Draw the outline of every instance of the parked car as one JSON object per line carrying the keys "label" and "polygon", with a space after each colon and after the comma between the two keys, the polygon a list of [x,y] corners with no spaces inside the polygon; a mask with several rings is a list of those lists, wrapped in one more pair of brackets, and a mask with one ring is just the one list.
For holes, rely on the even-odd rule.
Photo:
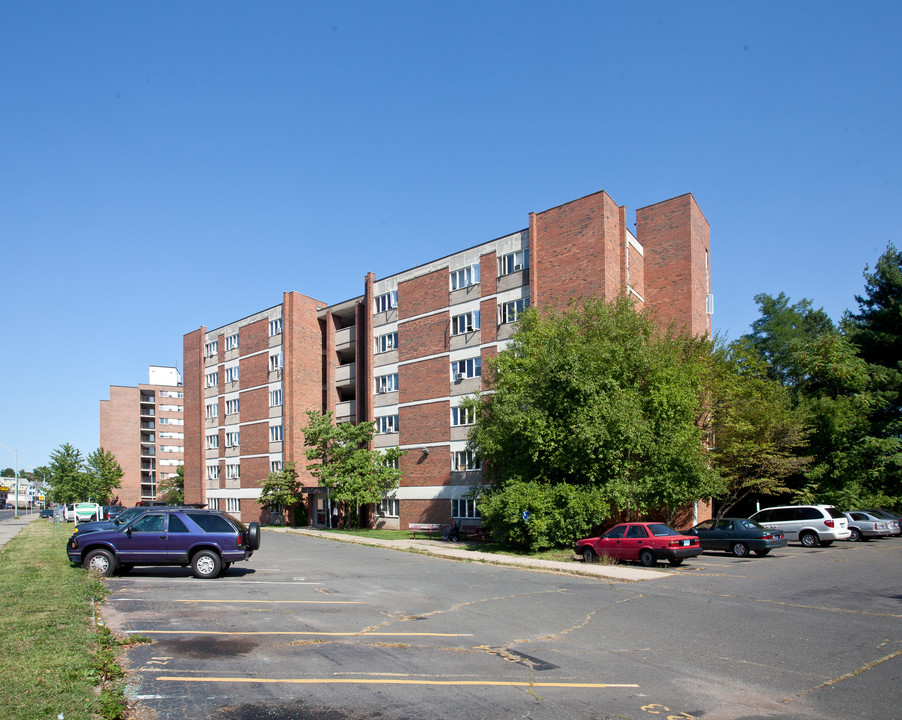
{"label": "parked car", "polygon": [[768,529],[753,520],[742,518],[719,518],[701,522],[686,532],[686,535],[697,535],[703,550],[718,550],[730,552],[737,557],[747,557],[752,550],[757,556],[766,556],[772,549],[786,547],[788,543],[783,532]]}
{"label": "parked car", "polygon": [[67,554],[71,562],[95,571],[104,576],[109,576],[118,571],[127,572],[137,565],[173,565],[190,566],[197,578],[214,578],[227,570],[233,562],[247,560],[260,545],[261,535],[258,523],[252,522],[247,526],[223,511],[188,508],[167,508],[153,507],[147,509],[128,523],[112,529],[85,534],[73,534],[67,544]]}
{"label": "parked car", "polygon": [[616,525],[600,536],[576,541],[575,553],[582,555],[584,562],[596,562],[601,555],[620,560],[636,561],[647,567],[656,565],[659,560],[666,560],[673,566],[678,566],[687,558],[699,555],[702,551],[698,537],[682,535],[664,524],[652,522],[631,522]]}
{"label": "parked car", "polygon": [[52,518],[54,513],[53,508],[43,508],[40,512],[40,517],[45,518]]}
{"label": "parked car", "polygon": [[112,520],[125,511],[126,507],[119,505],[103,505],[101,508],[101,515],[97,520]]}
{"label": "parked car", "polygon": [[870,509],[864,511],[886,521],[890,530],[890,535],[902,535],[902,516],[896,513],[881,509]]}
{"label": "parked car", "polygon": [[748,518],[757,522],[768,529],[783,532],[788,541],[799,541],[804,547],[829,546],[836,540],[848,539],[851,535],[846,517],[835,507],[827,505],[800,505],[798,506],[780,506],[762,509]]}
{"label": "parked car", "polygon": [[868,512],[862,511],[843,512],[848,521],[851,534],[849,540],[855,542],[873,538],[889,536],[891,532],[886,520],[877,517]]}
{"label": "parked car", "polygon": [[74,534],[84,535],[84,534],[106,530],[110,530],[126,524],[148,511],[151,508],[137,507],[137,506],[126,510],[115,518],[111,520],[102,520],[77,524],[74,530]]}

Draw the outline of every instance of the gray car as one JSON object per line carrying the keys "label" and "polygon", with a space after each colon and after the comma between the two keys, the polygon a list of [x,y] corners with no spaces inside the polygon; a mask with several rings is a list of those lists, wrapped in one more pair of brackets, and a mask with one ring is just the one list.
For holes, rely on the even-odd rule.
{"label": "gray car", "polygon": [[851,511],[843,513],[848,520],[851,533],[849,540],[855,542],[878,537],[885,537],[890,535],[891,531],[886,520],[879,518],[869,512],[863,511]]}
{"label": "gray car", "polygon": [[902,535],[902,522],[899,515],[895,513],[880,509],[866,509],[861,512],[866,512],[882,520],[885,520],[890,530],[890,535]]}

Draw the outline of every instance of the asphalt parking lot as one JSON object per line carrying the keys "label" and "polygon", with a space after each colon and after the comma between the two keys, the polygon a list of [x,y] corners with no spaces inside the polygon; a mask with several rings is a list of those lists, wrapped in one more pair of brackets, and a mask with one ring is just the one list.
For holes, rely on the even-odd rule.
{"label": "asphalt parking lot", "polygon": [[133,675],[129,696],[141,708],[137,716],[163,719],[308,718],[316,720],[426,718],[721,718],[898,718],[898,685],[902,668],[902,539],[808,549],[793,544],[764,558],[737,559],[724,553],[706,553],[648,582],[628,582],[466,562],[287,533],[264,532],[262,550],[218,580],[197,580],[182,568],[141,568],[109,582],[112,593],[101,615],[113,629],[150,638],[127,653]]}

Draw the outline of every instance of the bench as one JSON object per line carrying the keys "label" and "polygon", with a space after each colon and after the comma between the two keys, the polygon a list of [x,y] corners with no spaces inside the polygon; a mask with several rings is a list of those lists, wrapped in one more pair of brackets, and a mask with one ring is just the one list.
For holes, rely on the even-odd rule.
{"label": "bench", "polygon": [[409,523],[408,526],[409,530],[413,533],[413,539],[416,539],[416,532],[428,533],[429,537],[432,537],[433,533],[440,532],[444,532],[446,525],[442,524],[428,523]]}
{"label": "bench", "polygon": [[487,542],[486,530],[485,527],[473,525],[462,525],[459,531],[461,535],[465,538],[472,536],[472,539],[478,542]]}

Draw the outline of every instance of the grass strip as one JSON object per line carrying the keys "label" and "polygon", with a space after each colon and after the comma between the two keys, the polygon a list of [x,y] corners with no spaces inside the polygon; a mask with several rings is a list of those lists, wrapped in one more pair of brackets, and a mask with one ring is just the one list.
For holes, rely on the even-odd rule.
{"label": "grass strip", "polygon": [[25,527],[0,550],[0,706],[4,720],[97,720],[116,720],[124,715],[122,670],[118,662],[120,642],[104,627],[96,622],[95,607],[108,593],[99,577],[71,565],[65,553],[68,532],[53,534],[52,521],[38,519]]}

